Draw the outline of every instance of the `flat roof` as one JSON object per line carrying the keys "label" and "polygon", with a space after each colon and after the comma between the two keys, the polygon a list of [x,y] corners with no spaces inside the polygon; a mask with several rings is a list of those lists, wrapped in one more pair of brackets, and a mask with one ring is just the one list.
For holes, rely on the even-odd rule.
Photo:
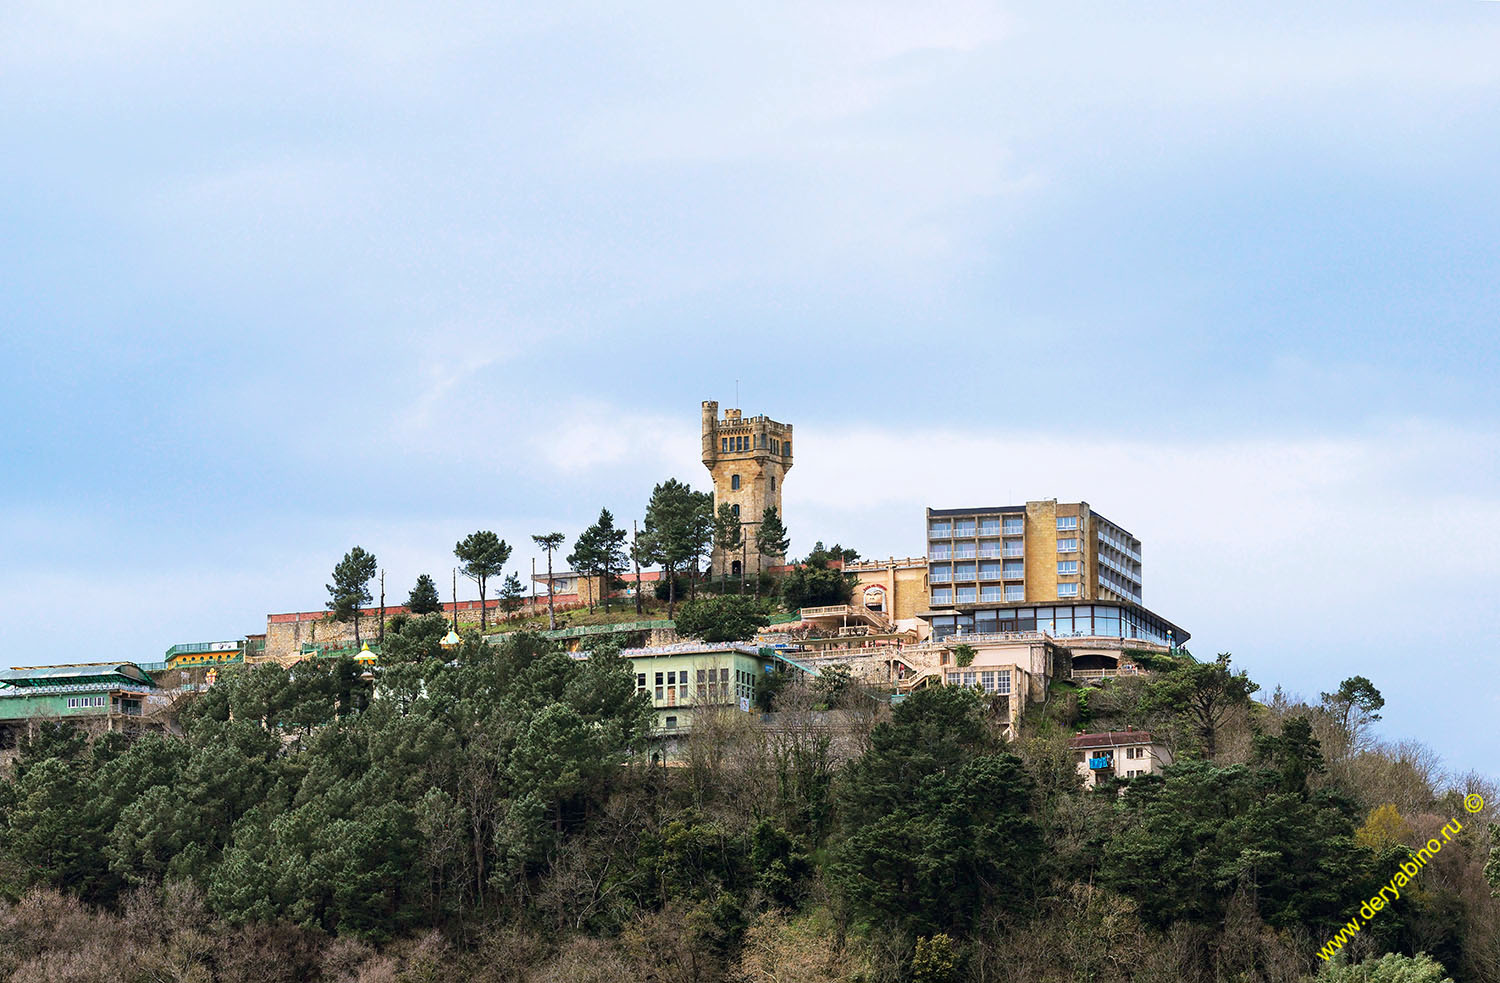
{"label": "flat roof", "polygon": [[1097,510],[1091,507],[1090,512],[1095,518],[1100,519],[1121,530],[1139,543],[1140,538],[1119,523],[1104,516]]}
{"label": "flat roof", "polygon": [[927,508],[928,517],[937,516],[954,516],[1018,512],[1023,513],[1027,510],[1025,505],[1013,505],[1011,506],[998,506],[973,508],[939,509]]}

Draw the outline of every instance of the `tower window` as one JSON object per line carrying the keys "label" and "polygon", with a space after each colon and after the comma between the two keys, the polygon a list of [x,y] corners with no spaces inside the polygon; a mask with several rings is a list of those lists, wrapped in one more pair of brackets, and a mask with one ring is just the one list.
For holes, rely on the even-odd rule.
{"label": "tower window", "polygon": [[774,475],[770,477],[770,491],[774,493],[776,486],[776,479]]}
{"label": "tower window", "polygon": [[729,438],[724,436],[721,440],[721,452],[726,453],[729,451]]}
{"label": "tower window", "polygon": [[783,456],[791,456],[792,452],[792,446],[790,441],[783,442]]}
{"label": "tower window", "polygon": [[734,474],[731,478],[731,490],[739,490],[741,486],[741,480],[740,475]]}
{"label": "tower window", "polygon": [[734,517],[737,519],[740,517],[740,507],[737,503],[731,506]]}

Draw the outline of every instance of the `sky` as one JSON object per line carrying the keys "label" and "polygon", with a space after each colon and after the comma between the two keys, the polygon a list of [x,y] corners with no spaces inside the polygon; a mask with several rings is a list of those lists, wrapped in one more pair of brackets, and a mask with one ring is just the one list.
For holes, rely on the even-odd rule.
{"label": "sky", "polygon": [[1227,651],[1262,684],[1313,699],[1357,672],[1386,694],[1382,737],[1428,743],[1453,771],[1492,775],[1500,577],[1500,402],[1495,385],[1500,334],[1500,3],[980,3],[544,4],[11,0],[0,11],[0,665],[160,656],[169,645],[262,632],[267,612],[321,609],[332,565],[356,542],[377,554],[395,596],[425,571],[445,580],[457,539],[486,527],[516,545],[513,566],[529,573],[533,532],[577,533],[606,506],[628,524],[667,476],[707,487],[696,430],[704,398],[795,425],[797,453],[783,502],[794,555],[821,538],[877,556],[921,554],[924,508],[1083,499],[1143,540],[1145,603],[1191,632],[1197,655]]}

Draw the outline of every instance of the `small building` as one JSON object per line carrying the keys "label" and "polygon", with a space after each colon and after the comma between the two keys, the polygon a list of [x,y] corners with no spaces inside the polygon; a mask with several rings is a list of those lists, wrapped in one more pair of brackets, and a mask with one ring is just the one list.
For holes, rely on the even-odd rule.
{"label": "small building", "polygon": [[[210,666],[243,663],[247,648],[247,639],[232,641],[220,641],[176,644],[166,650],[165,657],[166,666],[170,669],[179,669],[197,666]],[[259,636],[262,649],[264,642],[264,636]]]}
{"label": "small building", "polygon": [[854,578],[854,603],[881,614],[892,623],[907,623],[922,630],[924,638],[928,625],[917,616],[928,608],[929,596],[927,576],[928,562],[927,557],[911,557],[899,559],[892,557],[885,560],[872,559],[843,563],[840,569]]}
{"label": "small building", "polygon": [[1127,730],[1118,732],[1088,733],[1075,735],[1069,742],[1069,749],[1074,754],[1077,771],[1084,777],[1086,785],[1091,788],[1108,779],[1129,779],[1149,774],[1157,774],[1172,764],[1172,754],[1166,746],[1154,741],[1150,732]]}
{"label": "small building", "polygon": [[[1045,702],[1048,686],[1055,678],[1068,678],[1068,650],[1039,632],[1007,638],[955,638],[931,646],[937,650],[936,680],[946,684],[980,689],[991,698],[997,698],[997,705],[1006,712],[1008,737],[1015,737],[1021,716],[1030,704]],[[974,652],[972,660],[967,666],[959,666],[956,649],[961,644],[967,644]]]}
{"label": "small building", "polygon": [[705,708],[728,709],[749,713],[755,708],[757,691],[767,677],[784,668],[813,672],[787,658],[775,650],[741,642],[709,643],[695,641],[663,646],[625,649],[620,654],[632,663],[637,692],[649,695],[656,712],[655,732],[661,736],[683,735],[691,730],[694,713]]}

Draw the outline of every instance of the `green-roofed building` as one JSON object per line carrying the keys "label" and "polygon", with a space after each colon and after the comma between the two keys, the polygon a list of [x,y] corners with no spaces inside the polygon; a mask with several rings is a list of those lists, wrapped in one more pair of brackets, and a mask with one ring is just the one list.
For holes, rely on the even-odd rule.
{"label": "green-roofed building", "polygon": [[104,722],[110,729],[147,713],[150,698],[156,686],[149,674],[134,663],[111,662],[90,664],[28,667],[0,670],[0,745],[10,745],[30,723],[54,720],[92,720]]}

